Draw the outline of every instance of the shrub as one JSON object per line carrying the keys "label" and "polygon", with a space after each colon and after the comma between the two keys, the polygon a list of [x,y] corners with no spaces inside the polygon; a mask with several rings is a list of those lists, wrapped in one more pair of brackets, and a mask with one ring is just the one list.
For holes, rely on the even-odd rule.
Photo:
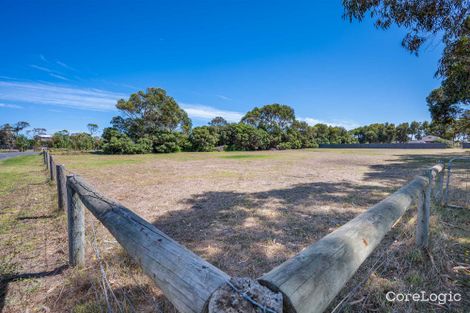
{"label": "shrub", "polygon": [[23,135],[20,135],[16,137],[15,141],[15,145],[19,151],[24,151],[29,148],[30,144],[30,143],[27,137]]}
{"label": "shrub", "polygon": [[267,132],[261,129],[258,129],[250,125],[239,123],[241,124],[233,124],[229,125],[229,135],[228,150],[254,150],[267,149],[269,146],[269,136]]}
{"label": "shrub", "polygon": [[124,135],[125,136],[115,137],[111,137],[109,141],[103,144],[103,152],[109,154],[131,154],[135,153],[135,149],[134,145],[135,145],[130,138]]}
{"label": "shrub", "polygon": [[84,150],[89,150],[93,149],[94,144],[94,140],[90,134],[84,133],[77,133],[79,134],[74,134],[70,136],[70,140],[72,149],[77,150],[83,151]]}
{"label": "shrub", "polygon": [[182,150],[185,146],[185,140],[184,136],[180,133],[174,132],[161,132],[153,136],[152,135],[153,147],[153,151],[159,153],[165,153],[178,152]]}
{"label": "shrub", "polygon": [[193,151],[204,151],[206,152],[215,150],[215,147],[218,142],[218,137],[216,133],[215,134],[215,129],[210,127],[204,126],[200,127],[197,127],[193,129],[191,134],[189,138]]}

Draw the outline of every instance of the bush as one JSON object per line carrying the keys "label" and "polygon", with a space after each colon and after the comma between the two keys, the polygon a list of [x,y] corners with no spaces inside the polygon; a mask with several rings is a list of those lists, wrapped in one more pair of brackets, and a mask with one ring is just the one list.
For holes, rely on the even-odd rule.
{"label": "bush", "polygon": [[213,128],[205,126],[197,127],[193,129],[189,139],[193,151],[201,151],[206,152],[215,150],[215,147],[218,142],[218,137]]}
{"label": "bush", "polygon": [[159,153],[165,153],[178,152],[182,150],[186,146],[186,142],[185,138],[181,133],[173,132],[161,132],[156,135],[152,136],[153,146],[153,151]]}
{"label": "bush", "polygon": [[282,150],[292,149],[291,144],[290,142],[284,142],[280,143],[277,147],[277,149]]}
{"label": "bush", "polygon": [[79,134],[74,134],[70,136],[70,140],[72,149],[77,150],[83,151],[86,150],[92,150],[94,145],[94,140],[90,134],[84,133],[77,133]]}
{"label": "bush", "polygon": [[229,141],[227,144],[227,150],[239,150],[243,151],[250,150],[258,150],[267,149],[269,146],[269,136],[267,132],[261,129],[258,129],[250,125],[239,123],[241,124],[231,124],[229,127]]}
{"label": "bush", "polygon": [[130,154],[134,153],[135,149],[133,148],[134,144],[131,139],[126,136],[120,136],[119,138],[117,137],[111,137],[108,142],[104,143],[103,146],[103,152],[109,154]]}
{"label": "bush", "polygon": [[30,144],[30,143],[27,137],[23,135],[18,135],[15,140],[15,144],[16,148],[20,151],[24,151],[29,148]]}

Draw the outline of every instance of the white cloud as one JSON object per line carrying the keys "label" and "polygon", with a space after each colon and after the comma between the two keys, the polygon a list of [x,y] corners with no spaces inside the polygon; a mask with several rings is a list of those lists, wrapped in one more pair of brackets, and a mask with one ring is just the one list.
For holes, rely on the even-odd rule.
{"label": "white cloud", "polygon": [[20,109],[24,108],[22,106],[10,104],[0,103],[0,108],[7,108]]}
{"label": "white cloud", "polygon": [[49,73],[53,73],[53,70],[50,69],[45,67],[32,64],[31,63],[30,67],[44,72]]}
{"label": "white cloud", "polygon": [[76,108],[79,109],[99,111],[110,111],[115,110],[115,105],[118,99],[127,97],[125,95],[97,89],[82,88],[78,87],[57,85],[43,83],[27,82],[22,82],[0,81],[0,100],[24,103],[52,105]]}
{"label": "white cloud", "polygon": [[56,78],[67,81],[69,81],[69,79],[61,75],[60,75],[53,73],[49,73],[50,76]]}
{"label": "white cloud", "polygon": [[56,63],[60,66],[68,70],[74,71],[78,71],[65,63],[60,61],[61,60],[57,60]]}
{"label": "white cloud", "polygon": [[211,119],[215,117],[220,116],[230,122],[239,122],[243,115],[242,113],[234,111],[230,111],[222,110],[215,108],[207,106],[192,104],[180,103],[182,107],[188,114],[192,118]]}
{"label": "white cloud", "polygon": [[232,100],[232,98],[222,95],[216,95],[217,97],[223,100]]}
{"label": "white cloud", "polygon": [[346,128],[348,130],[350,130],[360,126],[360,124],[354,121],[340,120],[327,121],[315,119],[316,118],[305,117],[307,118],[299,118],[299,120],[307,122],[308,124],[312,126],[316,124],[325,124],[331,126],[338,126]]}

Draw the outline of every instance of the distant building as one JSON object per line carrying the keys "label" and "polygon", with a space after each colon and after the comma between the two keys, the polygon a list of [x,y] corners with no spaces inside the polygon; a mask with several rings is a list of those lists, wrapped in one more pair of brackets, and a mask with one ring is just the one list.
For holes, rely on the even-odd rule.
{"label": "distant building", "polygon": [[52,135],[42,134],[40,135],[38,135],[34,138],[37,140],[41,142],[42,143],[51,142],[52,140]]}
{"label": "distant building", "polygon": [[422,138],[422,142],[423,141],[426,143],[430,143],[437,142],[443,139],[440,138],[440,137],[432,135],[427,135]]}
{"label": "distant building", "polygon": [[442,139],[440,137],[432,135],[426,135],[428,136],[424,136],[422,139],[418,140],[413,140],[408,143],[433,143],[438,142]]}

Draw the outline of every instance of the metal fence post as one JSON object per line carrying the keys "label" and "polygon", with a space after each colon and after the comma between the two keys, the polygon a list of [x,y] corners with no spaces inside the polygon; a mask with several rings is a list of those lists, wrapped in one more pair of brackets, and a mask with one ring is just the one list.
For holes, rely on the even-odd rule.
{"label": "metal fence post", "polygon": [[85,264],[85,228],[84,207],[78,195],[71,185],[70,180],[71,176],[67,176],[67,209],[68,231],[69,255],[69,263],[71,267],[82,266]]}

